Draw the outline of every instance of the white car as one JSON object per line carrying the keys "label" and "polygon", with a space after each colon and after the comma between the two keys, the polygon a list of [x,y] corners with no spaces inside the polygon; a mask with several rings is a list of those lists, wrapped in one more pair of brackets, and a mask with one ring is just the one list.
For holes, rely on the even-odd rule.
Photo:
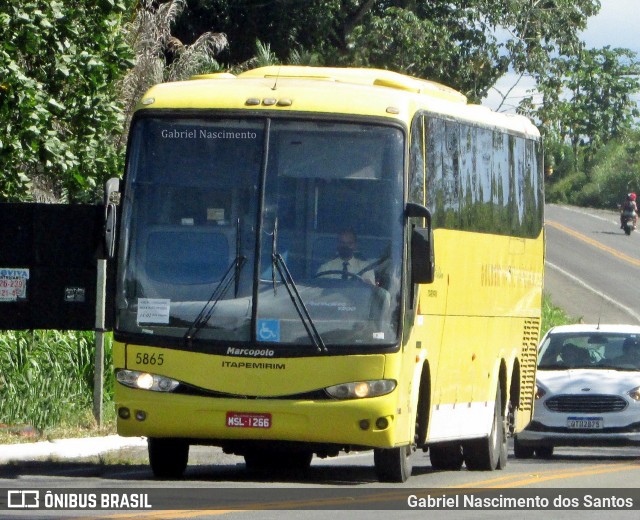
{"label": "white car", "polygon": [[620,446],[640,444],[640,326],[577,324],[553,327],[543,338],[539,345],[535,401],[533,419],[526,429],[514,437],[514,453],[517,458],[529,458],[535,454],[542,458],[552,457],[555,446]]}

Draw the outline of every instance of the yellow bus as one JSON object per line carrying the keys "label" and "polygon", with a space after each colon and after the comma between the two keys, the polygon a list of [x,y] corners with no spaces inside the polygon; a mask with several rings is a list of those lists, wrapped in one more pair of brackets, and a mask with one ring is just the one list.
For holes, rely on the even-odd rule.
{"label": "yellow bus", "polygon": [[237,75],[213,74],[153,87],[141,98],[130,127],[125,178],[108,182],[108,237],[117,259],[114,342],[118,434],[147,437],[151,469],[157,477],[178,478],[186,469],[190,445],[212,445],[245,458],[247,467],[305,469],[315,457],[337,456],[342,451],[373,450],[375,473],[381,482],[403,482],[411,475],[413,452],[428,451],[433,468],[495,470],[507,464],[507,435],[521,430],[531,420],[543,272],[543,195],[541,143],[538,131],[527,119],[470,104],[463,95],[443,85],[382,70],[277,66],[251,70]]}

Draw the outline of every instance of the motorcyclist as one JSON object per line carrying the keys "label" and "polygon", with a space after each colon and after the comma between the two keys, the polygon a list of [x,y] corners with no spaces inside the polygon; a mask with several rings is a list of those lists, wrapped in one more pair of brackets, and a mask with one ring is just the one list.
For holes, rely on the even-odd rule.
{"label": "motorcyclist", "polygon": [[636,193],[632,192],[627,194],[626,199],[622,205],[621,205],[620,224],[621,229],[624,229],[624,223],[625,219],[629,216],[633,216],[634,227],[637,227],[638,214],[638,210],[636,202]]}

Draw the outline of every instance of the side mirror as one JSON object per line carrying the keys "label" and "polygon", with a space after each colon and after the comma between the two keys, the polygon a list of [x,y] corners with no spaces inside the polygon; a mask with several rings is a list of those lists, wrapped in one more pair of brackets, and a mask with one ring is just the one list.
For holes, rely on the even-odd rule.
{"label": "side mirror", "polygon": [[431,227],[426,228],[414,228],[411,237],[411,274],[412,282],[416,284],[427,284],[434,282],[435,264],[435,260],[433,244],[433,235]]}
{"label": "side mirror", "polygon": [[406,218],[424,218],[426,222],[426,227],[413,227],[411,235],[411,273],[412,283],[417,284],[425,284],[434,282],[435,268],[435,261],[433,232],[431,222],[431,213],[425,206],[414,203],[407,203],[405,211]]}
{"label": "side mirror", "polygon": [[115,254],[115,249],[117,229],[117,207],[120,202],[120,180],[117,178],[111,178],[106,182],[104,203],[105,207],[104,237],[105,247],[105,254],[108,259],[113,258]]}
{"label": "side mirror", "polygon": [[420,204],[410,202],[406,204],[405,211],[405,216],[408,218],[425,218],[427,221],[427,226],[431,228],[431,214],[428,208]]}

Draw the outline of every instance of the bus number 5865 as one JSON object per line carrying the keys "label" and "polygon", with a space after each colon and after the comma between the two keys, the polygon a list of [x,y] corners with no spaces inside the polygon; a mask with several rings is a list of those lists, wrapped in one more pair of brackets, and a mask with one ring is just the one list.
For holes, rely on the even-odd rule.
{"label": "bus number 5865", "polygon": [[163,354],[159,354],[137,353],[136,356],[136,364],[141,365],[139,364],[146,365],[159,365],[157,366],[163,365],[164,361]]}

